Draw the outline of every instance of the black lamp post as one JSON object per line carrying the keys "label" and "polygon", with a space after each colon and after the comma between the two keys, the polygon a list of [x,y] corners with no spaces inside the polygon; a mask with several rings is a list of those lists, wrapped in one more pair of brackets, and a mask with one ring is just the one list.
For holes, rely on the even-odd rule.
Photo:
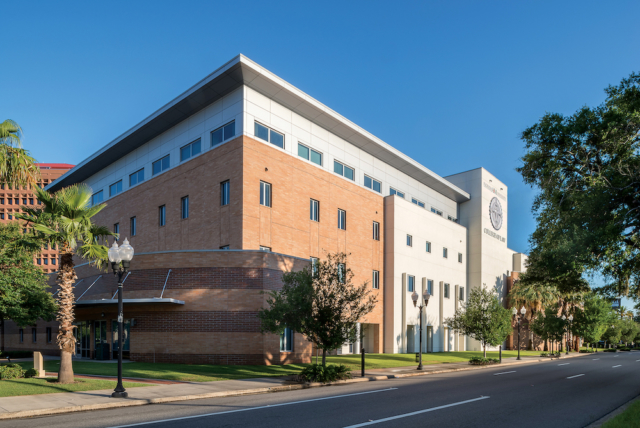
{"label": "black lamp post", "polygon": [[571,315],[569,315],[568,319],[569,323],[567,336],[568,340],[567,349],[567,354],[569,349],[569,348],[573,346],[572,328],[573,316]]}
{"label": "black lamp post", "polygon": [[129,268],[131,260],[134,254],[134,250],[125,237],[125,239],[122,246],[119,247],[115,241],[108,252],[108,257],[114,273],[118,278],[118,383],[112,395],[113,398],[127,398],[128,394],[122,384],[122,370],[123,348],[124,329],[123,306],[123,287],[122,280]]}
{"label": "black lamp post", "polygon": [[[422,370],[422,336],[423,328],[422,311],[428,304],[429,299],[431,296],[426,289],[423,295],[423,302],[425,303],[418,306],[419,310],[420,320],[419,343],[419,362],[417,370]],[[417,302],[419,297],[415,289],[411,297],[415,308],[417,306]]]}
{"label": "black lamp post", "polygon": [[566,347],[565,351],[565,355],[567,355],[569,354],[568,349],[569,344],[568,337],[568,324],[566,323],[567,317],[564,315],[562,315],[562,319],[565,323],[565,347]]}
{"label": "black lamp post", "polygon": [[518,311],[515,307],[513,308],[512,309],[512,313],[516,320],[518,325],[518,332],[517,349],[518,351],[517,360],[521,360],[520,351],[520,331],[521,317],[524,317],[526,313],[526,308],[523,306],[520,311],[521,316],[520,314],[519,316]]}

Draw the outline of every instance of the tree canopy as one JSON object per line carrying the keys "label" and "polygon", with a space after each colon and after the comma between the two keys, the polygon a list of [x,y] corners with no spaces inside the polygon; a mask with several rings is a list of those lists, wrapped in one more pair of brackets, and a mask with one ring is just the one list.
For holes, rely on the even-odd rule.
{"label": "tree canopy", "polygon": [[328,254],[327,259],[317,261],[314,266],[309,266],[298,272],[288,272],[283,274],[283,285],[281,289],[271,292],[267,301],[268,307],[260,310],[258,316],[261,322],[261,331],[280,334],[287,327],[304,335],[310,341],[318,346],[323,352],[322,364],[325,365],[327,352],[337,349],[346,343],[357,341],[357,323],[362,321],[363,317],[374,309],[377,300],[366,282],[360,285],[352,284],[353,274],[347,263],[347,257],[344,253]]}
{"label": "tree canopy", "polygon": [[503,307],[496,293],[481,287],[471,288],[468,301],[465,306],[456,310],[454,316],[446,319],[445,324],[452,330],[464,335],[469,336],[479,341],[483,348],[485,358],[486,356],[486,345],[497,346],[503,342],[512,331],[510,311]]}
{"label": "tree canopy", "polygon": [[583,305],[574,307],[573,312],[574,320],[572,324],[572,329],[573,333],[583,338],[585,342],[592,344],[592,345],[600,341],[604,333],[615,318],[615,314],[611,308],[611,302],[594,293],[590,293],[585,296]]}
{"label": "tree canopy", "polygon": [[27,150],[23,149],[21,144],[22,132],[22,128],[14,121],[9,119],[0,123],[0,183],[10,185],[16,187],[36,186],[40,177],[40,170],[35,160]]}
{"label": "tree canopy", "polygon": [[[534,125],[525,130],[522,135],[527,151],[518,170],[526,183],[539,189],[533,207],[537,222],[537,228],[531,238],[531,278],[543,282],[544,276],[553,281],[559,279],[559,288],[575,292],[585,287],[581,275],[588,271],[602,272],[610,281],[606,289],[612,297],[625,294],[640,297],[640,74],[634,73],[617,85],[606,88],[606,100],[597,107],[583,107],[570,116],[548,112]],[[545,269],[536,269],[539,264]]]}
{"label": "tree canopy", "polygon": [[32,235],[23,234],[21,228],[16,222],[6,224],[0,224],[0,323],[5,319],[10,319],[20,326],[33,325],[40,319],[48,321],[53,319],[57,307],[51,295],[47,290],[46,278],[41,269],[34,265],[33,257],[41,248],[42,242]]}

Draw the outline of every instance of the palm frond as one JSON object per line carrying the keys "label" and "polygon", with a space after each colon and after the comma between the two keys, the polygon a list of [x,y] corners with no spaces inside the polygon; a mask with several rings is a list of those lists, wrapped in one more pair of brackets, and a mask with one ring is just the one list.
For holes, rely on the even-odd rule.
{"label": "palm frond", "polygon": [[15,147],[21,147],[22,130],[19,124],[14,121],[10,119],[8,119],[0,123],[0,143]]}

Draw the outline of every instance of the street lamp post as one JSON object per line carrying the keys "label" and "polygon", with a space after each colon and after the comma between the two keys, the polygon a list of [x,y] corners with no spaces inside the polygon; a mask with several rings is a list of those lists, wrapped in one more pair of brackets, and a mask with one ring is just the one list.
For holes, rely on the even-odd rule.
{"label": "street lamp post", "polygon": [[[565,347],[566,347],[565,351],[565,355],[568,355],[568,330],[566,326],[565,327]],[[564,315],[562,315],[562,319],[566,324],[567,317]]]}
{"label": "street lamp post", "polygon": [[520,351],[520,331],[521,317],[524,317],[526,313],[526,308],[523,306],[520,311],[521,316],[520,314],[519,316],[518,311],[515,307],[513,308],[512,309],[512,313],[516,320],[518,325],[518,334],[517,347],[518,353],[517,360],[521,360]]}
{"label": "street lamp post", "polygon": [[[429,299],[431,296],[426,289],[423,295],[423,304],[418,306],[419,310],[420,319],[419,342],[419,362],[417,370],[422,370],[422,340],[423,324],[422,313],[423,309],[428,305]],[[417,302],[419,297],[415,289],[411,296],[413,303],[414,307],[417,307]]]}
{"label": "street lamp post", "polygon": [[[573,315],[569,315],[568,319],[569,321],[568,333],[569,345],[570,343],[572,347],[573,345],[572,327]],[[569,349],[569,346],[568,347]]]}
{"label": "street lamp post", "polygon": [[122,370],[123,348],[124,329],[123,308],[123,277],[129,269],[130,262],[134,254],[134,250],[126,238],[120,248],[115,241],[108,252],[108,257],[114,273],[118,278],[118,369],[118,383],[112,395],[113,398],[127,398],[128,394],[122,384]]}

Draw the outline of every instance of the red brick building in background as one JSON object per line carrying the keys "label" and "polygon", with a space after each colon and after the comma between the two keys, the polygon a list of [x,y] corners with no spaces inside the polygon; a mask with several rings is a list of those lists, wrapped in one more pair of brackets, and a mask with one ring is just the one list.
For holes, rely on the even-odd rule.
{"label": "red brick building in background", "polygon": [[[38,201],[32,190],[26,188],[18,189],[13,189],[8,185],[0,185],[0,223],[7,223],[15,221],[15,214],[21,212],[21,206],[34,207],[39,207]],[[41,180],[38,184],[42,187],[46,187],[75,166],[63,163],[39,163]],[[46,247],[34,258],[34,264],[40,266],[45,273],[52,273],[57,271],[58,265],[58,250]]]}

